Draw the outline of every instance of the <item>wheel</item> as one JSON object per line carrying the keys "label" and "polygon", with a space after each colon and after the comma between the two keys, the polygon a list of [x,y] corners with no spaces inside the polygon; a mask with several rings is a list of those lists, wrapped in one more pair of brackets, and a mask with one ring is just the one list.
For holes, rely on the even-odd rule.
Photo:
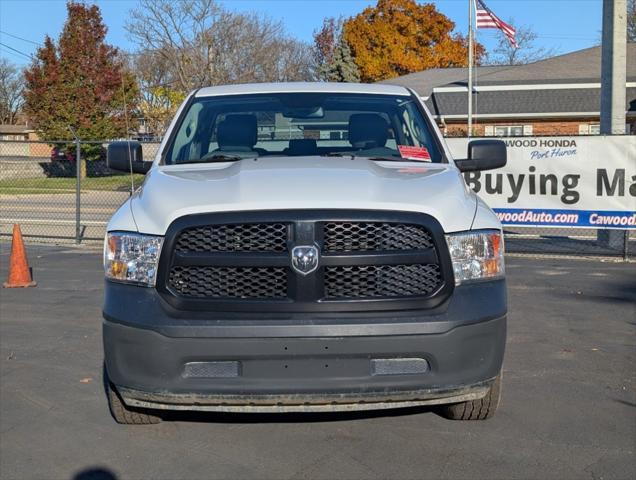
{"label": "wheel", "polygon": [[481,399],[451,404],[440,406],[438,413],[445,418],[453,420],[485,420],[493,417],[499,405],[501,394],[501,390],[502,372],[495,379],[490,387],[486,396]]}
{"label": "wheel", "polygon": [[162,422],[160,417],[149,413],[144,409],[126,406],[113,384],[109,381],[106,373],[104,373],[105,377],[105,386],[108,403],[111,414],[117,423],[122,424],[130,424],[139,425],[156,424]]}

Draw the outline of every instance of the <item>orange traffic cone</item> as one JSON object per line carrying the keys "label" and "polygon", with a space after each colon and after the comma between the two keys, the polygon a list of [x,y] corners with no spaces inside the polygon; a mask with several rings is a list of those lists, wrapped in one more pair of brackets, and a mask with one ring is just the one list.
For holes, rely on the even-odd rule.
{"label": "orange traffic cone", "polygon": [[14,223],[13,231],[12,244],[9,267],[9,273],[7,282],[3,283],[3,288],[33,287],[37,285],[32,279],[30,269],[27,262],[25,247],[23,241],[20,226]]}

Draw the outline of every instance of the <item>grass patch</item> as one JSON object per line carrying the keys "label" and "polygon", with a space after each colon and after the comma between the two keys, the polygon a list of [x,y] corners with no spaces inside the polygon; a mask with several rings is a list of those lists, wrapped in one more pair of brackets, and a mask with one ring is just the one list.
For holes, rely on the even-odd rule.
{"label": "grass patch", "polygon": [[[76,178],[20,178],[18,179],[6,179],[0,180],[0,194],[39,194],[62,193],[73,193],[76,189]],[[130,175],[114,175],[116,176],[94,177],[85,178],[81,180],[81,191],[126,191],[130,189]],[[134,177],[135,186],[138,186],[144,179],[143,175],[135,174]]]}

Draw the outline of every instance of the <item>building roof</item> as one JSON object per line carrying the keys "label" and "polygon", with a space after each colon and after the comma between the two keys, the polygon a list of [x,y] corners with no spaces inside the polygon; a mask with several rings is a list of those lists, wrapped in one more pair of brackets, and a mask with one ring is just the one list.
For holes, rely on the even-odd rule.
{"label": "building roof", "polygon": [[[484,66],[475,68],[474,111],[477,117],[499,117],[544,116],[550,117],[587,116],[598,116],[600,106],[601,48],[598,46],[523,65],[507,66]],[[384,81],[388,83],[410,87],[427,99],[428,106],[436,116],[448,118],[467,116],[467,68],[450,68],[428,70]],[[627,43],[627,91],[626,112],[636,114],[636,43]]]}
{"label": "building roof", "polygon": [[[473,109],[475,117],[498,118],[528,118],[537,117],[554,118],[577,117],[595,117],[600,115],[600,87],[594,88],[580,88],[521,90],[475,91],[473,95]],[[467,114],[467,94],[465,89],[463,92],[436,92],[425,102],[434,115],[448,119],[457,118],[465,118]],[[633,87],[626,88],[626,112],[636,115],[636,83]]]}
{"label": "building roof", "polygon": [[311,82],[287,82],[285,83],[262,83],[242,84],[208,87],[202,88],[196,92],[196,97],[227,95],[249,94],[272,93],[284,93],[305,92],[318,93],[322,92],[329,93],[358,93],[396,95],[410,95],[404,86],[397,85],[349,83]]}
{"label": "building roof", "polygon": [[26,125],[2,124],[0,124],[0,133],[5,134],[27,134],[25,133],[34,132],[32,128]]}
{"label": "building roof", "polygon": [[[385,80],[378,83],[400,85],[415,90],[421,97],[427,97],[432,93],[434,88],[441,85],[460,84],[467,84],[467,70],[464,66],[463,68],[435,68],[413,73],[399,77]],[[510,68],[509,66],[481,66],[474,69],[475,74],[480,77],[502,70]]]}
{"label": "building roof", "polygon": [[[597,46],[522,65],[479,66],[474,69],[475,85],[510,85],[550,83],[554,84],[599,82],[601,74],[601,47]],[[399,85],[412,88],[425,97],[430,95],[435,87],[457,85],[467,86],[467,68],[435,68],[391,79],[385,80],[379,83]],[[627,43],[627,82],[636,81],[636,43]]]}

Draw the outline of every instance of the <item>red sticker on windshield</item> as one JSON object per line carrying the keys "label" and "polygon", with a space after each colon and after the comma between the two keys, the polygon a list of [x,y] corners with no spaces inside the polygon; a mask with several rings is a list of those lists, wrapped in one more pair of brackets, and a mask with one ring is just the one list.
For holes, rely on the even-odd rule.
{"label": "red sticker on windshield", "polygon": [[420,161],[431,162],[431,158],[429,153],[426,147],[412,146],[398,145],[398,149],[402,158]]}

